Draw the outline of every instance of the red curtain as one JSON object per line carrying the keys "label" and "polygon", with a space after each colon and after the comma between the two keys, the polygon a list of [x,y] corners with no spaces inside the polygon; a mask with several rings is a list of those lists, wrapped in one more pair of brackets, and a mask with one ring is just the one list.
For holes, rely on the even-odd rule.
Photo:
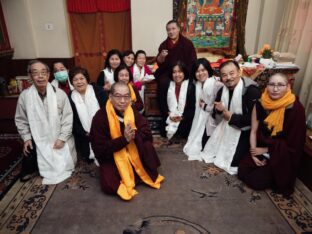
{"label": "red curtain", "polygon": [[122,12],[130,10],[130,0],[67,0],[67,4],[68,12],[71,13],[87,13],[106,12]]}

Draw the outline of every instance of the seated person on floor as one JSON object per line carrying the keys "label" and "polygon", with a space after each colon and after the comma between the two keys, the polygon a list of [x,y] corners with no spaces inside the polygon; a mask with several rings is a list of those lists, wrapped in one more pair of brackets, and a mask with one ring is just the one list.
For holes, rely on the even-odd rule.
{"label": "seated person on floor", "polygon": [[132,74],[130,70],[125,64],[122,64],[118,67],[117,67],[114,73],[114,80],[115,82],[119,82],[120,81],[125,83],[129,87],[131,96],[131,100],[133,107],[135,107],[138,111],[142,112],[144,108],[143,102],[138,91],[134,85],[132,84],[133,80],[133,78]]}
{"label": "seated person on floor", "polygon": [[129,86],[122,82],[116,82],[112,87],[106,106],[100,109],[93,118],[90,134],[91,146],[100,165],[100,180],[103,191],[110,194],[118,194],[123,200],[130,200],[138,193],[135,189],[135,185],[142,181],[151,187],[159,189],[164,177],[159,174],[157,168],[161,165],[152,143],[153,138],[150,130],[148,121],[134,108],[131,105],[131,98]]}
{"label": "seated person on floor", "polygon": [[145,51],[141,50],[138,50],[135,55],[135,61],[134,65],[130,69],[133,75],[133,82],[134,86],[138,89],[142,99],[144,102],[144,95],[145,83],[146,83],[155,79],[155,78],[148,66],[146,64],[146,55]]}
{"label": "seated person on floor", "polygon": [[51,83],[54,87],[62,89],[67,95],[71,90],[73,90],[73,87],[68,78],[69,78],[68,74],[68,70],[65,66],[63,62],[54,62],[53,65],[54,79]]}
{"label": "seated person on floor", "polygon": [[166,120],[166,134],[168,139],[177,138],[182,138],[186,139],[188,136],[190,131],[195,110],[195,87],[192,81],[193,80],[189,80],[189,75],[188,71],[186,67],[182,62],[178,61],[173,65],[169,74],[170,82],[167,94],[168,116]]}
{"label": "seated person on floor", "polygon": [[135,61],[135,55],[133,51],[131,50],[127,50],[123,52],[122,57],[123,61],[129,68],[133,66]]}
{"label": "seated person on floor", "polygon": [[73,113],[73,133],[75,138],[76,148],[81,155],[82,159],[90,163],[94,161],[98,165],[93,152],[90,146],[89,134],[93,117],[98,110],[106,103],[107,99],[107,95],[103,88],[98,86],[89,84],[90,78],[87,70],[83,68],[79,67],[74,67],[69,72],[69,78],[75,89],[69,94],[69,99],[72,107]]}
{"label": "seated person on floor", "polygon": [[100,73],[98,76],[97,81],[97,85],[103,87],[103,88],[105,91],[109,91],[111,87],[111,85],[115,82],[114,79],[114,72],[117,67],[122,63],[122,56],[120,51],[115,49],[113,49],[108,52],[108,53],[105,61],[104,68]]}
{"label": "seated person on floor", "polygon": [[253,189],[260,190],[268,188],[272,188],[277,192],[286,195],[290,195],[293,191],[296,178],[305,140],[305,112],[302,105],[292,92],[287,77],[283,74],[278,73],[270,77],[266,88],[259,101],[255,106],[252,113],[252,128],[250,138],[250,152],[240,163],[238,171],[238,177]]}
{"label": "seated person on floor", "polygon": [[50,73],[47,65],[40,61],[36,60],[31,60],[28,65],[27,71],[30,77],[33,82],[32,86],[22,92],[19,97],[15,117],[15,121],[18,131],[24,142],[24,148],[23,150],[27,163],[23,164],[22,175],[33,173],[34,165],[38,165],[40,175],[43,177],[42,184],[58,184],[72,175],[76,161],[76,152],[72,133],[73,119],[73,113],[66,93],[58,88],[53,87],[48,81]]}
{"label": "seated person on floor", "polygon": [[190,76],[196,80],[195,88],[196,90],[196,108],[195,113],[192,124],[191,130],[186,144],[183,149],[183,152],[187,155],[189,160],[202,160],[199,158],[199,153],[201,152],[205,145],[208,139],[216,127],[217,124],[212,116],[212,112],[214,107],[214,101],[216,97],[217,92],[223,85],[218,77],[213,76],[213,70],[208,60],[204,58],[199,58],[194,64],[192,71],[192,76]]}
{"label": "seated person on floor", "polygon": [[218,91],[215,102],[214,117],[222,119],[213,132],[200,155],[203,160],[207,163],[213,163],[230,174],[237,174],[238,165],[241,159],[249,150],[249,141],[251,121],[251,113],[254,105],[260,97],[260,92],[257,86],[257,83],[248,78],[242,77],[241,76],[239,64],[235,60],[230,60],[220,64],[220,71],[221,79],[224,84],[224,86]]}

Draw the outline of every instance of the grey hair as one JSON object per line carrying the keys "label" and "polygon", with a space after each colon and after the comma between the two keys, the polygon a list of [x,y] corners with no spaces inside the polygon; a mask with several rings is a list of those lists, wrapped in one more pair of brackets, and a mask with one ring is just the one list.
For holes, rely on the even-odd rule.
{"label": "grey hair", "polygon": [[31,72],[31,67],[33,64],[40,63],[44,65],[48,73],[49,72],[50,72],[49,66],[45,63],[39,60],[33,59],[35,60],[30,60],[28,63],[27,69],[27,73],[30,74]]}

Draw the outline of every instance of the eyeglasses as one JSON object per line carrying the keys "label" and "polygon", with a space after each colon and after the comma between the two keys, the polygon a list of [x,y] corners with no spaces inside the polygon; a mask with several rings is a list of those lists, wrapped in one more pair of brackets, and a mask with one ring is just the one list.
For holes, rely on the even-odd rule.
{"label": "eyeglasses", "polygon": [[112,96],[117,100],[120,101],[123,99],[127,101],[131,99],[131,96],[130,95],[126,95],[122,96],[124,95],[120,95],[116,94],[118,95],[113,94]]}
{"label": "eyeglasses", "polygon": [[281,89],[287,86],[286,84],[278,83],[276,84],[272,83],[268,83],[267,86],[272,89],[274,89],[276,86],[277,89]]}
{"label": "eyeglasses", "polygon": [[37,77],[41,75],[41,76],[45,76],[49,73],[48,72],[47,70],[41,70],[43,71],[38,72],[40,71],[32,71],[31,74],[33,77]]}

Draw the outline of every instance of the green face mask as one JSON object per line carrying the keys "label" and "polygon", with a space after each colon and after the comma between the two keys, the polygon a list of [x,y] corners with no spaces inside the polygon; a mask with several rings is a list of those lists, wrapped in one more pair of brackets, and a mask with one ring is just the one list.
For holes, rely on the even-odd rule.
{"label": "green face mask", "polygon": [[54,73],[54,76],[56,80],[62,83],[65,83],[68,79],[68,73],[65,69],[64,71],[61,71]]}

